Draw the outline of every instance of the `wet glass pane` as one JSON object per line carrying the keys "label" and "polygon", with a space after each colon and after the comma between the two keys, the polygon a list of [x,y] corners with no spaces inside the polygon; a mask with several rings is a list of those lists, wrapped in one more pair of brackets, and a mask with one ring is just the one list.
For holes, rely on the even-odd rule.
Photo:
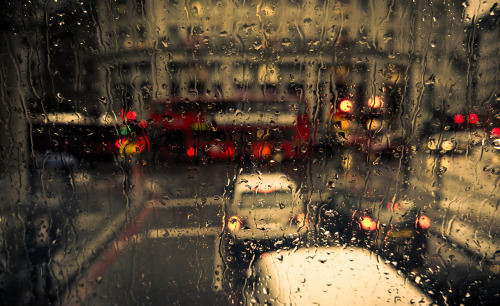
{"label": "wet glass pane", "polygon": [[495,1],[246,0],[224,1],[209,0],[7,1],[2,6],[0,58],[0,305],[252,304],[356,304],[417,303],[445,305],[466,304],[494,305],[500,296],[499,187],[500,164],[499,3]]}

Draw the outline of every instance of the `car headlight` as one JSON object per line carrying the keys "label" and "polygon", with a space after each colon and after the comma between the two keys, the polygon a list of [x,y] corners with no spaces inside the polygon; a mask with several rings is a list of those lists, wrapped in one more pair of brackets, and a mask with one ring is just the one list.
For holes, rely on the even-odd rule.
{"label": "car headlight", "polygon": [[369,231],[373,231],[377,229],[377,224],[371,217],[365,216],[366,217],[361,217],[359,222],[360,226],[363,230]]}
{"label": "car headlight", "polygon": [[243,223],[240,217],[238,216],[233,216],[228,219],[227,227],[231,232],[235,232],[238,231]]}
{"label": "car headlight", "polygon": [[429,140],[427,144],[428,149],[432,150],[436,150],[437,148],[437,141],[434,139],[429,139]]}
{"label": "car headlight", "polygon": [[455,146],[453,141],[449,140],[446,140],[441,143],[441,149],[444,151],[451,151]]}

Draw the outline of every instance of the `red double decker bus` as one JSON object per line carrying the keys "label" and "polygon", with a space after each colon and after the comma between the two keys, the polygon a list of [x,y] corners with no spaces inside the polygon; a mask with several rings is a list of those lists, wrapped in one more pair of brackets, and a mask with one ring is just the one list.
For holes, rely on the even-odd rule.
{"label": "red double decker bus", "polygon": [[[279,96],[271,94],[260,97],[244,96],[213,102],[206,114],[205,118],[209,130],[219,133],[221,146],[226,146],[230,152],[234,151],[234,157],[257,160],[268,160],[281,161],[285,159],[294,159],[306,157],[310,152],[309,144],[310,136],[310,121],[305,102],[295,95]],[[210,158],[212,147],[207,152]]]}
{"label": "red double decker bus", "polygon": [[294,159],[308,156],[310,150],[309,145],[309,117],[306,111],[305,103],[296,96],[277,97],[273,95],[256,98],[252,97],[239,97],[227,99],[201,100],[190,101],[182,100],[169,100],[157,101],[153,104],[148,122],[149,138],[151,142],[151,150],[161,152],[161,156],[165,158],[182,159],[222,160],[247,159],[280,161],[286,159]]}

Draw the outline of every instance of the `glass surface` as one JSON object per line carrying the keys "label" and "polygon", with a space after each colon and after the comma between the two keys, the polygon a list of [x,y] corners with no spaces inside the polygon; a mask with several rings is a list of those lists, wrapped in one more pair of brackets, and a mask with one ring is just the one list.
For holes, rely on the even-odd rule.
{"label": "glass surface", "polygon": [[[450,1],[338,0],[74,0],[6,0],[1,3],[0,34],[0,305],[67,305],[334,304],[434,303],[440,305],[497,304],[500,296],[500,128],[499,1],[484,0]],[[271,193],[255,192],[254,186],[281,186]],[[244,215],[233,212],[233,203],[253,210]]]}
{"label": "glass surface", "polygon": [[249,192],[241,194],[241,203],[240,207],[248,209],[268,208],[273,208],[282,209],[286,206],[287,207],[292,204],[292,194],[280,191],[274,191],[269,193]]}

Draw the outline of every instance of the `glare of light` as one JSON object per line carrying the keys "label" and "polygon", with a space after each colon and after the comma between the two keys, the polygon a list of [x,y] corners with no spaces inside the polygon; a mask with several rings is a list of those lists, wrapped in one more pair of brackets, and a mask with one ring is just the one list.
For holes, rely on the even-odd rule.
{"label": "glare of light", "polygon": [[126,141],[122,139],[117,139],[115,143],[115,145],[117,148],[121,148],[122,144]]}
{"label": "glare of light", "polygon": [[362,229],[370,231],[374,231],[375,230],[377,226],[375,221],[370,217],[362,217],[360,224],[362,228]]}
{"label": "glare of light", "polygon": [[233,157],[234,155],[234,148],[230,147],[227,147],[227,150],[230,157]]}
{"label": "glare of light", "polygon": [[461,124],[465,122],[465,118],[462,114],[458,114],[454,116],[454,122],[458,124]]}
{"label": "glare of light", "polygon": [[351,121],[350,120],[342,119],[340,121],[340,126],[341,130],[347,130],[351,124]]}
{"label": "glare of light", "polygon": [[130,111],[126,113],[126,116],[128,120],[135,120],[137,116],[137,113],[134,111]]}
{"label": "glare of light", "polygon": [[228,224],[227,226],[230,231],[237,231],[241,228],[242,222],[239,216],[233,216],[228,219]]}
{"label": "glare of light", "polygon": [[193,147],[189,147],[186,152],[189,157],[193,157],[195,154],[195,149]]}
{"label": "glare of light", "polygon": [[267,145],[263,147],[259,145],[258,145],[254,147],[253,152],[253,156],[257,158],[264,158],[262,159],[269,158],[271,155],[271,148]]}
{"label": "glare of light", "polygon": [[419,217],[417,222],[421,229],[428,229],[430,226],[431,222],[430,218],[424,215],[423,215]]}
{"label": "glare of light", "polygon": [[305,215],[306,214],[302,213],[298,215],[297,215],[296,219],[297,225],[297,227],[301,227],[305,226],[306,220]]}
{"label": "glare of light", "polygon": [[437,148],[437,141],[434,139],[429,139],[428,144],[427,142],[427,147],[431,150],[436,150]]}
{"label": "glare of light", "polygon": [[378,119],[371,119],[367,121],[366,126],[368,130],[373,130],[371,131],[378,130],[382,125],[382,121]]}
{"label": "glare of light", "polygon": [[268,147],[264,147],[262,151],[262,156],[265,157],[269,156],[271,153],[271,149]]}
{"label": "glare of light", "polygon": [[340,111],[344,112],[345,113],[351,112],[351,111],[353,107],[353,102],[349,100],[345,99],[340,102],[339,107]]}
{"label": "glare of light", "polygon": [[441,145],[441,149],[444,151],[451,151],[454,147],[454,143],[450,140],[446,140],[444,141],[443,141]]}
{"label": "glare of light", "polygon": [[470,114],[468,118],[469,122],[469,123],[474,124],[478,122],[478,116],[475,114]]}
{"label": "glare of light", "polygon": [[379,108],[383,105],[383,101],[381,97],[377,96],[369,98],[369,99],[367,103],[369,107],[374,109]]}
{"label": "glare of light", "polygon": [[135,142],[131,143],[130,143],[124,147],[124,151],[123,149],[125,155],[132,155],[143,151],[143,147],[141,147],[141,145]]}

